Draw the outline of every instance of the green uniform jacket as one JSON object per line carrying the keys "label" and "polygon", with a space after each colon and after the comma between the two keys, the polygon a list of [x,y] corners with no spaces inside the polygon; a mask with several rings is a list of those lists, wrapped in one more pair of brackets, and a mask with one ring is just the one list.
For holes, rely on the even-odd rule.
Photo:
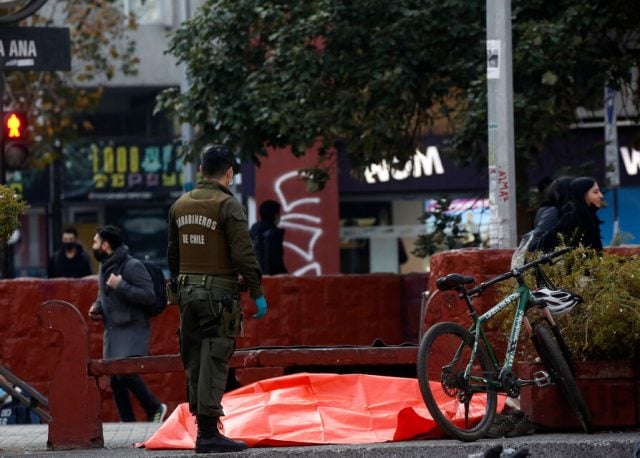
{"label": "green uniform jacket", "polygon": [[171,274],[174,278],[180,274],[206,274],[234,280],[241,274],[249,289],[251,297],[255,299],[264,294],[261,284],[262,273],[256,258],[249,234],[248,221],[245,210],[228,189],[216,181],[203,179],[198,181],[196,189],[186,193],[176,200],[169,210],[168,221],[168,243],[167,260]]}

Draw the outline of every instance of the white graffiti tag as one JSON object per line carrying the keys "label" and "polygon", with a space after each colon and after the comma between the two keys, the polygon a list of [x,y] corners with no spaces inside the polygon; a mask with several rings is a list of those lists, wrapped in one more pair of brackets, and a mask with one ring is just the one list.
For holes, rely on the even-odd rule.
{"label": "white graffiti tag", "polygon": [[301,245],[285,241],[283,244],[285,248],[291,250],[304,260],[307,264],[291,273],[299,277],[313,271],[316,275],[322,275],[322,266],[315,259],[315,247],[317,242],[323,233],[321,226],[321,218],[312,214],[301,212],[294,212],[293,210],[304,205],[313,204],[317,210],[321,209],[321,199],[318,197],[307,197],[293,200],[289,200],[285,195],[283,188],[283,184],[289,180],[299,179],[298,171],[291,171],[282,175],[275,181],[274,190],[282,207],[282,212],[280,226],[294,233],[303,234],[306,242]]}

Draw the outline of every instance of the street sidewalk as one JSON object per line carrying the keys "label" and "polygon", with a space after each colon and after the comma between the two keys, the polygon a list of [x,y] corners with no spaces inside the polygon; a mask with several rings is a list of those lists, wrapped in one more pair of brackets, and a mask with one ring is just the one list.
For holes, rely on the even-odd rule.
{"label": "street sidewalk", "polygon": [[[429,457],[466,458],[471,454],[482,452],[497,444],[516,449],[528,447],[532,458],[578,458],[633,458],[634,444],[640,440],[640,430],[619,432],[600,432],[589,435],[580,433],[542,434],[506,439],[484,439],[470,444],[452,440],[421,440],[387,443],[352,445],[326,445],[318,446],[253,448],[239,454],[216,454],[212,456],[319,458],[376,458]],[[48,425],[20,425],[0,426],[0,457],[11,457],[27,455],[31,457],[174,457],[195,456],[193,450],[148,450],[135,448],[132,444],[143,441],[152,435],[159,427],[159,423],[107,423],[103,425],[105,448],[62,451],[46,451]]]}

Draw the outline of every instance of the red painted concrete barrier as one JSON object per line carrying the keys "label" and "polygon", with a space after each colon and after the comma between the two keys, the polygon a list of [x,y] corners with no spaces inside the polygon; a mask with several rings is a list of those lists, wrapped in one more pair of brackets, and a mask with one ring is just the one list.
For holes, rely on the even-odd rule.
{"label": "red painted concrete barrier", "polygon": [[[592,415],[594,426],[600,428],[616,428],[640,425],[640,384],[638,370],[634,371],[631,361],[611,361],[593,362],[578,363],[577,381]],[[513,250],[507,249],[485,250],[467,249],[438,253],[432,257],[429,284],[430,295],[422,328],[423,332],[438,321],[452,321],[468,326],[470,321],[465,303],[457,297],[455,292],[438,292],[434,284],[439,277],[454,272],[475,277],[478,282],[484,281],[509,269]],[[571,409],[554,385],[545,388],[527,387],[521,391],[521,409],[537,423],[552,430],[578,430],[578,420],[570,413]],[[480,312],[486,311],[494,304],[499,294],[495,287],[473,300]],[[640,246],[614,247],[605,250],[622,256],[640,255]],[[522,378],[530,378],[540,366],[522,362],[519,368]],[[498,344],[505,341],[504,331],[497,329],[488,332],[489,338]]]}
{"label": "red painted concrete barrier", "polygon": [[88,374],[89,349],[87,328],[84,319],[78,310],[70,304],[63,301],[47,301],[39,308],[37,316],[41,326],[46,329],[60,334],[63,340],[59,357],[50,387],[49,400],[49,407],[52,417],[48,433],[48,449],[102,448],[104,444],[102,426],[100,419],[100,397],[96,380]]}
{"label": "red painted concrete barrier", "polygon": [[[238,340],[239,350],[262,346],[292,346],[309,345],[329,347],[343,345],[369,346],[377,338],[389,345],[397,345],[407,341],[416,343],[419,328],[419,292],[423,290],[428,278],[426,274],[406,275],[374,274],[370,275],[337,275],[321,277],[293,277],[287,276],[265,277],[264,284],[270,307],[267,316],[258,322],[248,318],[245,324],[245,336]],[[79,328],[97,293],[96,277],[82,279],[28,279],[0,280],[0,341],[2,345],[0,361],[46,396],[56,398],[52,393],[62,381],[54,376],[56,369],[67,357],[62,349],[68,345],[62,332],[50,332],[67,323],[76,323]],[[475,276],[480,282],[508,269],[512,250],[473,250],[457,250],[436,254],[431,261],[430,291],[434,291],[435,279],[451,271]],[[152,320],[151,354],[156,355],[176,355],[178,351],[177,331],[179,323],[177,306],[170,306],[163,314]],[[161,372],[145,372],[143,376],[156,395],[172,409],[184,400],[185,375],[179,370]],[[431,295],[422,329],[442,320],[463,322],[467,318],[465,306],[449,293]],[[236,376],[240,384],[284,373],[284,363],[293,364],[292,359],[281,358],[280,365],[260,365],[246,361],[237,365]],[[98,382],[102,421],[117,421],[106,371],[100,372],[95,365],[90,365]],[[78,310],[63,321],[50,317],[39,325],[36,316],[37,306],[48,301],[61,301],[73,304]],[[100,322],[85,322],[84,342],[90,361],[100,360],[102,352],[102,328]],[[491,294],[484,294],[479,302],[481,311],[492,302]],[[253,311],[252,302],[244,295],[243,304],[247,316]],[[639,253],[640,248],[615,249],[620,254]],[[94,408],[88,405],[81,415],[92,418]],[[89,382],[84,390],[94,393]],[[137,413],[141,419],[143,411],[136,405]],[[89,437],[96,435],[90,430],[85,434]],[[167,364],[179,369],[175,361]],[[94,443],[99,444],[100,438],[96,437]],[[50,399],[55,405],[61,401]]]}
{"label": "red painted concrete barrier", "polygon": [[[320,277],[296,277],[286,276],[264,277],[264,284],[269,304],[269,313],[260,322],[247,317],[245,324],[245,337],[238,339],[238,349],[265,346],[285,346],[316,345],[327,346],[352,345],[369,346],[377,338],[390,345],[396,345],[407,341],[416,343],[419,323],[419,297],[415,297],[415,292],[426,289],[428,274],[395,275],[389,274],[339,275]],[[38,324],[36,312],[38,305],[51,300],[69,302],[77,308],[81,317],[87,317],[87,312],[97,293],[96,276],[83,279],[45,279],[23,278],[0,281],[0,341],[2,345],[0,361],[46,396],[50,396],[55,370],[62,353],[63,337],[59,332],[50,332]],[[152,320],[150,350],[152,355],[176,355],[179,348],[177,334],[179,315],[177,306],[169,306],[165,312]],[[155,394],[172,409],[184,400],[185,377],[182,371],[147,373],[142,376]],[[98,376],[99,392],[102,404],[102,421],[118,421],[107,375]],[[95,360],[102,357],[102,323],[86,320],[89,357]],[[236,370],[237,385],[280,374],[283,369],[268,367],[247,367]],[[253,302],[243,295],[243,306],[248,317],[253,311]],[[137,418],[145,418],[142,409],[134,402]]]}
{"label": "red painted concrete barrier", "polygon": [[[632,359],[622,361],[593,361],[576,363],[577,382],[592,417],[594,428],[631,428],[639,424],[636,386],[639,380]],[[555,431],[570,430],[580,430],[579,422],[571,407],[557,388],[552,386],[543,388],[527,387],[521,391],[521,409],[526,412],[533,422]],[[542,365],[521,363],[522,377],[529,377],[537,371],[543,369]]]}
{"label": "red painted concrete barrier", "polygon": [[[99,448],[103,446],[102,425],[97,383],[97,377],[117,374],[136,373],[140,374],[181,372],[183,368],[179,355],[154,356],[106,360],[89,359],[87,327],[83,317],[72,304],[62,301],[47,301],[38,308],[38,317],[41,327],[62,334],[63,342],[59,362],[55,370],[51,388],[49,407],[53,419],[48,430],[48,448],[56,450],[80,448]],[[235,352],[230,361],[230,368],[250,371],[241,373],[241,380],[248,382],[284,374],[284,369],[306,366],[326,367],[376,365],[415,365],[417,347],[372,347],[346,346],[342,347],[285,347],[261,349],[241,349]]]}

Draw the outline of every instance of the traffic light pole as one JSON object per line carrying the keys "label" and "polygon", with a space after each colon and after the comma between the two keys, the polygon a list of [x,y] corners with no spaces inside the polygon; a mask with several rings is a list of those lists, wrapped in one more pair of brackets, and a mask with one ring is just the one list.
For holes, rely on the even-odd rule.
{"label": "traffic light pole", "polygon": [[[6,172],[4,152],[4,147],[5,139],[3,134],[0,134],[0,185],[6,184]],[[4,102],[3,104],[4,96],[4,60],[0,58],[0,120],[4,120]]]}
{"label": "traffic light pole", "polygon": [[[0,265],[1,273],[0,278],[8,278],[8,274],[10,270],[9,262],[10,258],[8,254],[9,246],[7,241],[2,240],[0,248]],[[3,131],[0,135],[0,185],[6,185],[6,173],[4,151],[4,145],[5,141]],[[4,119],[4,59],[0,59],[0,120]]]}

